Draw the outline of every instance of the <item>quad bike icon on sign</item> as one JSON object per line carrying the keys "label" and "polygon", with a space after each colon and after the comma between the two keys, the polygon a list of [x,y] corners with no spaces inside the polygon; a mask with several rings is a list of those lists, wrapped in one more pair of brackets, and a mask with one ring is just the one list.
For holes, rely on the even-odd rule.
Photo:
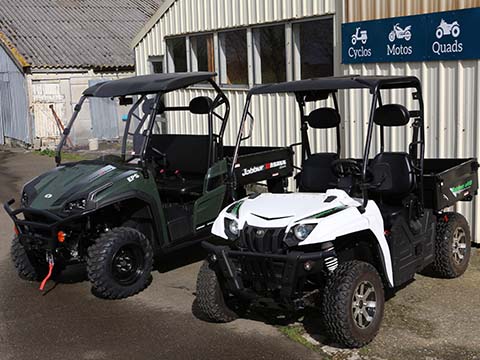
{"label": "quad bike icon on sign", "polygon": [[412,36],[411,30],[412,26],[410,25],[409,25],[403,29],[399,26],[399,23],[398,23],[394,25],[393,29],[389,34],[388,39],[389,37],[390,42],[394,42],[396,38],[397,39],[404,39],[409,42]]}
{"label": "quad bike icon on sign", "polygon": [[361,30],[360,26],[359,28],[358,26],[356,29],[356,32],[352,35],[351,40],[352,45],[357,45],[355,44],[359,41],[361,41],[362,44],[365,45],[368,39],[367,30]]}
{"label": "quad bike icon on sign", "polygon": [[443,36],[450,35],[456,38],[460,35],[460,26],[458,22],[459,21],[455,21],[450,24],[448,23],[443,19],[442,18],[439,26],[438,24],[435,34],[437,38],[437,39],[441,39]]}

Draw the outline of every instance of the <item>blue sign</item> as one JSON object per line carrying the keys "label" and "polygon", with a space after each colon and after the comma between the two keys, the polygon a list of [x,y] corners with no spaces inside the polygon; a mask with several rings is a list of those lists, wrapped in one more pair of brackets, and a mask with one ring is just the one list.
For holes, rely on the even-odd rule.
{"label": "blue sign", "polygon": [[473,59],[480,59],[480,42],[476,35],[480,28],[480,8],[473,8],[461,10],[367,21],[342,24],[342,56],[344,64],[361,63],[423,61]]}

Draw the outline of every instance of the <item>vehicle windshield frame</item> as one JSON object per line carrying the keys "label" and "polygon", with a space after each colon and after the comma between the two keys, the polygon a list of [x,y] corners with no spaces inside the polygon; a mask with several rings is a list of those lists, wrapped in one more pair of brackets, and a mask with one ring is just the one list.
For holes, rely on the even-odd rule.
{"label": "vehicle windshield frame", "polygon": [[[223,138],[226,128],[230,111],[230,105],[227,97],[214,80],[215,73],[197,72],[199,73],[180,73],[170,74],[167,84],[157,83],[154,87],[165,90],[152,92],[138,91],[134,88],[115,88],[111,86],[114,82],[118,83],[126,79],[109,81],[95,85],[85,90],[82,96],[74,108],[74,111],[70,120],[64,130],[60,141],[56,149],[55,161],[58,167],[61,163],[61,154],[72,128],[85,101],[90,98],[128,98],[139,97],[133,104],[128,113],[121,142],[122,143],[121,158],[123,164],[136,157],[140,158],[138,163],[145,167],[145,152],[152,134],[154,126],[157,120],[157,115],[170,111],[190,111],[189,105],[165,107],[163,101],[164,95],[173,91],[183,89],[191,85],[208,82],[216,93],[216,97],[213,100],[211,108],[208,114],[208,131],[210,140],[209,159],[209,165],[213,160],[212,156],[214,149],[214,142],[216,141],[223,145]],[[142,145],[141,153],[134,157],[127,159],[127,153],[128,137],[133,135],[143,129],[147,131],[145,140]],[[144,114],[142,118],[136,114],[142,105],[152,94],[154,97],[154,103],[149,114]],[[131,121],[134,117],[138,119],[143,126],[137,126],[134,133],[130,132]],[[220,128],[217,135],[214,132],[213,120],[215,118],[221,121]],[[216,109],[222,105],[226,105],[223,114],[218,113]],[[110,85],[110,89],[101,89],[102,85],[106,86]],[[98,90],[102,90],[99,96],[95,95]],[[128,78],[133,80],[138,77]],[[151,78],[158,79],[158,76]]]}

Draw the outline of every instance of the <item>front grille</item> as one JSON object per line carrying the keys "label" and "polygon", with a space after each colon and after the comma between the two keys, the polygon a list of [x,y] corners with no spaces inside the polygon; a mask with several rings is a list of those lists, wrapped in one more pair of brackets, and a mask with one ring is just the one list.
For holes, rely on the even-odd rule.
{"label": "front grille", "polygon": [[243,230],[240,239],[240,246],[247,251],[272,254],[279,254],[283,252],[285,248],[283,244],[283,240],[285,233],[285,228],[259,228],[246,225]]}
{"label": "front grille", "polygon": [[280,289],[285,265],[285,262],[280,262],[267,258],[258,258],[246,256],[240,256],[236,259],[236,265],[241,275],[244,286],[251,288],[260,293],[274,291]]}

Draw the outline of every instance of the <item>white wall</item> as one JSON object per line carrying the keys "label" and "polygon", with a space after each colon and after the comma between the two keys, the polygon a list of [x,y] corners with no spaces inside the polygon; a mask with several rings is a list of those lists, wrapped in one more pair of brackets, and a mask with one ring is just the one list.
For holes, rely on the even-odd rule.
{"label": "white wall", "polygon": [[[94,73],[92,70],[87,72],[55,72],[35,73],[28,75],[28,80],[30,96],[30,110],[32,114],[34,133],[34,137],[58,139],[60,134],[49,105],[53,104],[56,112],[65,126],[67,124],[73,112],[73,108],[80,98],[84,90],[89,87],[89,80],[112,80],[135,75],[132,73]],[[92,126],[88,101],[86,101],[75,123],[72,135],[75,145],[84,145],[88,143],[88,139],[92,138]],[[119,107],[119,129],[123,130],[123,123],[121,120],[121,115],[126,112],[124,107]]]}

